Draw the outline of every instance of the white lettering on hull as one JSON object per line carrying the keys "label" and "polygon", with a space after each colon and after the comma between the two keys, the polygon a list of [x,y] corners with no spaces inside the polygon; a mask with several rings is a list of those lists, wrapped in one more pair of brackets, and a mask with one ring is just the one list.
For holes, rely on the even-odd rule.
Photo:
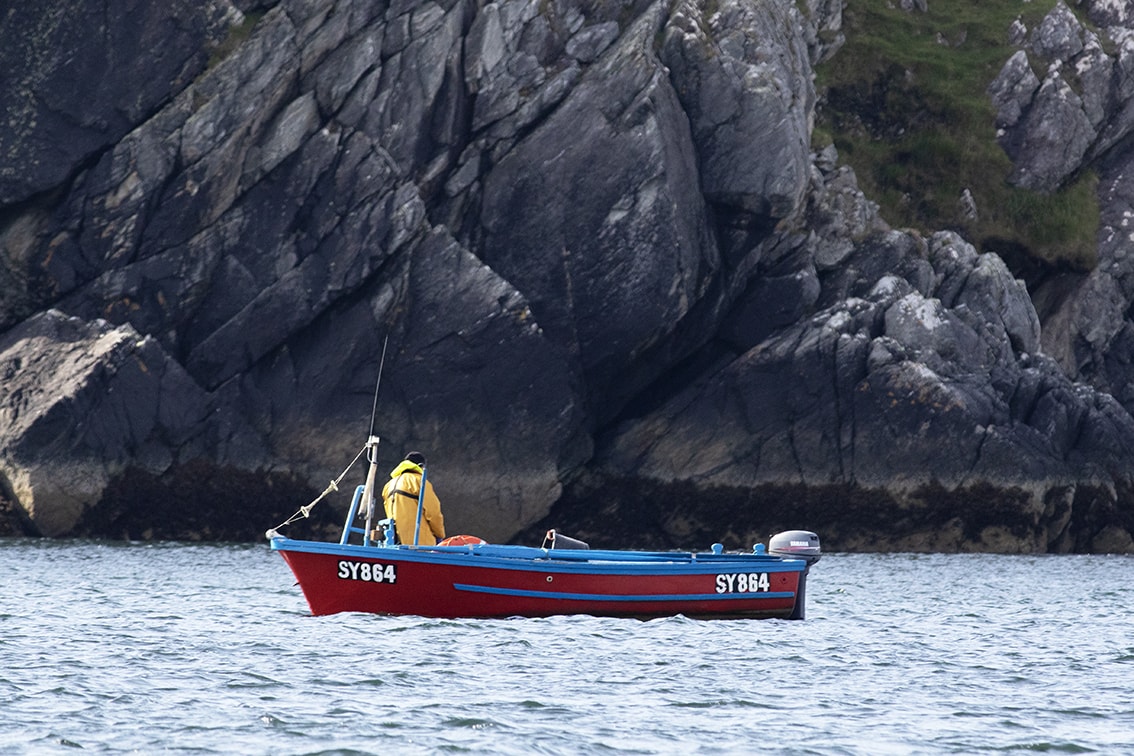
{"label": "white lettering on hull", "polygon": [[358,580],[367,582],[386,583],[392,584],[396,583],[396,565],[376,563],[339,560],[337,576],[341,579]]}
{"label": "white lettering on hull", "polygon": [[769,573],[740,573],[738,574],[720,574],[716,576],[715,590],[717,594],[730,593],[745,593],[766,592],[770,590]]}

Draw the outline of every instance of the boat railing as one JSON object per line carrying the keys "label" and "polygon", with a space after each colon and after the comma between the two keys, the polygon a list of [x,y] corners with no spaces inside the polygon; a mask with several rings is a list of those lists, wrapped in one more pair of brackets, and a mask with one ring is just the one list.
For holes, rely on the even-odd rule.
{"label": "boat railing", "polygon": [[673,551],[651,552],[647,551],[548,549],[518,545],[480,544],[448,547],[442,546],[417,547],[417,551],[439,553],[467,553],[479,556],[545,562],[630,563],[680,563],[684,564],[699,563],[713,564],[720,563],[734,563],[741,558],[754,563],[791,561],[761,553],[726,554],[715,552],[681,552]]}
{"label": "boat railing", "polygon": [[364,527],[359,527],[352,524],[355,520],[358,513],[358,509],[365,487],[361,485],[357,487],[351,503],[349,511],[345,521],[340,543],[342,545],[347,545],[352,533],[362,533],[364,545],[369,537]]}

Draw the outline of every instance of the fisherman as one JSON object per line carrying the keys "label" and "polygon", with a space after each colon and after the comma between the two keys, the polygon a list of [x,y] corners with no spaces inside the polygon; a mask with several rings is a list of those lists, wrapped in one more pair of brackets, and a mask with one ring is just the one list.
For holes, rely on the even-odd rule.
{"label": "fisherman", "polygon": [[417,545],[431,546],[445,538],[444,523],[439,500],[433,489],[432,482],[426,478],[424,495],[422,500],[420,529],[417,520],[418,516],[419,494],[427,458],[420,452],[414,451],[407,454],[404,460],[391,471],[390,479],[382,490],[386,517],[395,519],[398,542],[405,544],[414,544],[415,529],[418,531]]}

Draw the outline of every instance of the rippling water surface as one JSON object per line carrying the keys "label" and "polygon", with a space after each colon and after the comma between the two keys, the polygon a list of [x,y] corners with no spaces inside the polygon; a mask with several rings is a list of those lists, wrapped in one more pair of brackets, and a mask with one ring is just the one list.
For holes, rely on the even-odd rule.
{"label": "rippling water surface", "polygon": [[0,753],[146,752],[255,753],[376,753],[647,754],[772,752],[804,754],[1017,751],[1134,753],[1134,558],[1098,556],[1026,557],[997,556],[827,555],[810,573],[807,621],[692,621],[681,617],[647,622],[583,617],[463,621],[348,615],[313,618],[281,557],[262,546],[164,544],[157,545],[0,540]]}

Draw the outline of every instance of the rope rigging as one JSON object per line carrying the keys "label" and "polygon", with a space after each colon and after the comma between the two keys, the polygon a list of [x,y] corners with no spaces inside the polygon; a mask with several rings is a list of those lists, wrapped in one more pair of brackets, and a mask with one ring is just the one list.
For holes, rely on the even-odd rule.
{"label": "rope rigging", "polygon": [[270,539],[279,536],[278,529],[286,526],[302,518],[308,518],[312,509],[329,494],[338,490],[338,485],[364,452],[369,452],[368,457],[371,467],[367,481],[367,490],[370,491],[371,499],[368,506],[366,532],[370,533],[370,526],[373,513],[373,480],[377,459],[378,437],[373,434],[376,420],[378,398],[389,338],[387,334],[383,342],[373,400],[369,440],[338,477],[330,482],[327,488],[315,499],[307,505],[302,507],[294,514],[275,528],[270,529],[264,534]]}
{"label": "rope rigging", "polygon": [[331,493],[338,491],[338,485],[357,461],[369,447],[368,445],[362,448],[354,458],[336,479],[330,481],[326,489],[317,497],[308,504],[299,508],[299,510],[279,525],[267,531],[266,535],[269,539],[278,536],[278,530],[301,519],[308,518],[312,509],[323,499]]}

